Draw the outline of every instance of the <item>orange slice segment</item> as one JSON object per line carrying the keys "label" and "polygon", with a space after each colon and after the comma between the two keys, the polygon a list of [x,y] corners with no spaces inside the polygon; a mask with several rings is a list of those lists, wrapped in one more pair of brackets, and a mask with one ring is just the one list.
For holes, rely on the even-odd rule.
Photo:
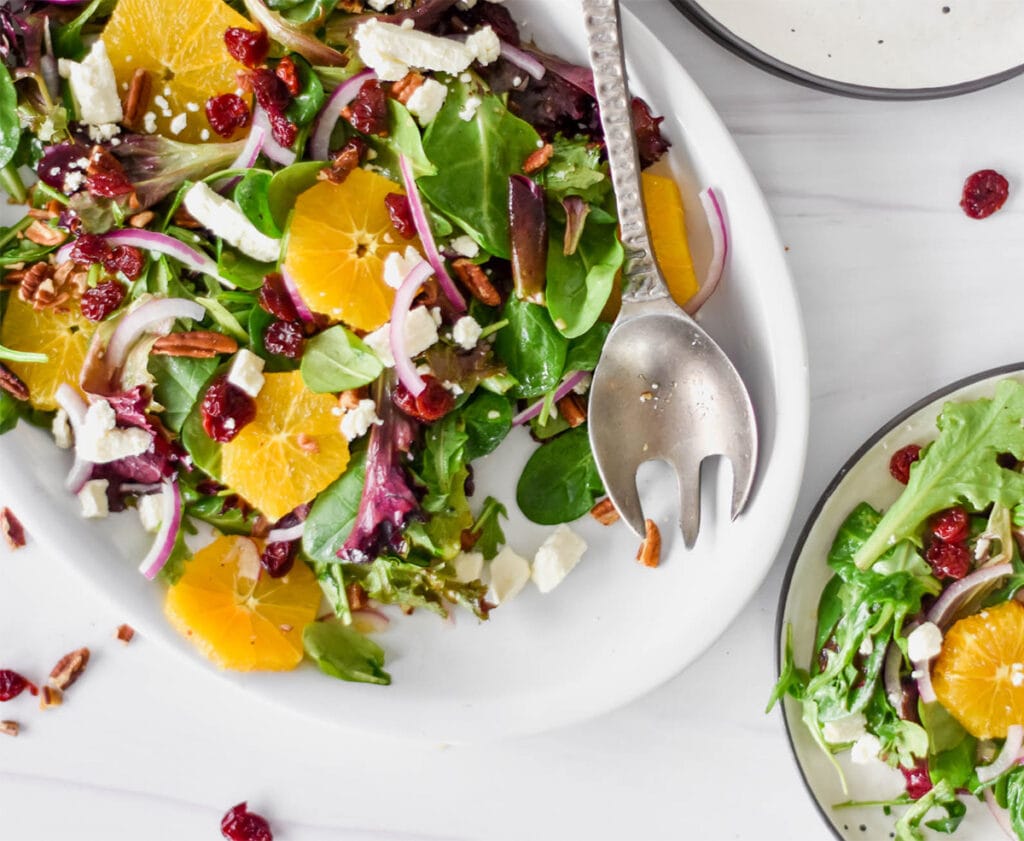
{"label": "orange slice segment", "polygon": [[297,560],[287,575],[275,579],[260,570],[259,556],[263,546],[247,537],[222,536],[195,554],[177,584],[168,591],[165,603],[165,613],[175,628],[194,643],[203,654],[223,668],[241,671],[262,670],[287,670],[296,667],[303,657],[302,629],[315,618],[321,601],[321,591],[314,575],[303,562]]}
{"label": "orange slice segment", "polygon": [[264,385],[256,399],[256,416],[233,440],[223,445],[221,465],[222,480],[271,520],[279,519],[299,505],[312,499],[344,471],[349,461],[348,442],[340,432],[339,419],[332,411],[337,407],[337,400],[329,394],[317,394],[307,389],[299,371],[266,374]]}
{"label": "orange slice segment", "polygon": [[[204,136],[213,141],[221,139],[211,130],[205,115],[205,104],[210,97],[237,90],[236,72],[246,69],[229,55],[222,37],[229,26],[255,29],[255,25],[220,0],[119,0],[102,34],[120,89],[126,90],[136,70],[142,68],[150,74],[151,94],[147,109],[155,115],[158,133],[185,142],[200,142]],[[185,128],[176,134],[171,129],[171,122],[182,113],[187,118]]]}
{"label": "orange slice segment", "polygon": [[699,288],[687,239],[684,205],[679,187],[673,178],[642,172],[641,178],[652,242],[656,258],[675,302],[681,306],[697,292]]}
{"label": "orange slice segment", "polygon": [[357,329],[368,331],[378,328],[388,320],[395,293],[383,280],[384,260],[393,252],[403,253],[409,244],[420,248],[418,240],[405,240],[394,231],[384,200],[389,193],[405,194],[399,185],[376,173],[356,168],[340,185],[323,180],[300,195],[294,209],[290,225],[284,265],[310,309]]}
{"label": "orange slice segment", "polygon": [[970,733],[979,738],[1005,738],[1010,724],[1024,724],[1024,606],[1013,600],[960,620],[945,634],[941,651],[933,664],[932,682],[938,700]]}
{"label": "orange slice segment", "polygon": [[31,405],[36,409],[51,411],[58,407],[55,395],[61,384],[70,383],[76,388],[95,325],[82,316],[77,301],[69,302],[64,307],[36,310],[12,293],[8,300],[0,332],[0,343],[14,350],[46,354],[49,360],[44,363],[5,363],[29,388]]}

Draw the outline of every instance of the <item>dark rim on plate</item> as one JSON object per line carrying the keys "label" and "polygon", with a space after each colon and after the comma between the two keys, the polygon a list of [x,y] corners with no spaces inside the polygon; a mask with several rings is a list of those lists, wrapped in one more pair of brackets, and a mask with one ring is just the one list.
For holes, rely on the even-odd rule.
{"label": "dark rim on plate", "polygon": [[814,89],[861,99],[908,100],[937,99],[969,93],[1003,82],[1024,72],[1024,63],[995,74],[950,85],[926,88],[885,88],[848,83],[815,74],[780,60],[740,38],[703,8],[698,0],[669,0],[679,11],[714,40],[735,54],[769,73]]}
{"label": "dark rim on plate", "polygon": [[[808,537],[819,517],[823,508],[853,467],[886,435],[913,415],[944,396],[981,381],[999,376],[1024,372],[1024,361],[986,370],[963,378],[940,388],[922,398],[889,420],[864,442],[842,466],[830,482],[809,514],[796,542],[782,584],[776,614],[775,630],[776,652],[776,676],[780,675],[782,664],[783,618],[796,566]],[[789,719],[785,711],[785,697],[778,701],[791,753],[805,787],[818,812],[836,839],[843,839],[827,812],[815,794],[797,754]]]}

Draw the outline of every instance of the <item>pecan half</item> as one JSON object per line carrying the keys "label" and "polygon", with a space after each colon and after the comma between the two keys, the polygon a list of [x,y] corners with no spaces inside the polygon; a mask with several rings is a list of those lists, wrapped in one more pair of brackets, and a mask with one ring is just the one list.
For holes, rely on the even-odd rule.
{"label": "pecan half", "polygon": [[0,721],[0,734],[15,737],[19,735],[20,729],[18,722],[10,720]]}
{"label": "pecan half", "polygon": [[30,395],[28,387],[21,379],[2,363],[0,363],[0,388],[19,401],[27,401]]}
{"label": "pecan half", "polygon": [[392,97],[401,103],[406,104],[411,96],[418,88],[422,86],[425,80],[423,75],[416,71],[411,71],[398,81],[392,83],[390,92]]}
{"label": "pecan half", "polygon": [[71,686],[80,676],[88,664],[90,653],[88,648],[83,647],[67,654],[59,660],[50,673],[47,683],[48,687],[62,692]]}
{"label": "pecan half", "polygon": [[54,275],[53,267],[48,263],[44,261],[33,264],[24,270],[19,286],[18,295],[21,300],[31,303],[41,283]]}
{"label": "pecan half", "polygon": [[0,529],[8,545],[13,550],[26,546],[26,539],[24,529],[20,521],[9,508],[5,507],[0,510]]}
{"label": "pecan half", "polygon": [[595,504],[590,511],[591,516],[603,525],[610,525],[616,522],[620,519],[619,513],[608,496]]}
{"label": "pecan half", "polygon": [[132,77],[129,90],[124,103],[124,121],[127,126],[134,127],[147,109],[150,101],[152,84],[149,72],[142,68],[137,68]]}
{"label": "pecan half", "polygon": [[334,153],[330,165],[319,171],[316,177],[320,180],[327,180],[337,184],[343,183],[350,173],[359,166],[360,162],[368,147],[364,140],[357,138],[350,138],[341,149]]}
{"label": "pecan half", "polygon": [[35,218],[24,232],[25,238],[34,243],[43,246],[50,247],[59,245],[65,241],[68,236],[67,232],[51,226],[45,222]]}
{"label": "pecan half", "polygon": [[236,352],[238,348],[237,341],[229,336],[211,331],[175,332],[158,338],[152,347],[151,354],[193,358],[211,358],[221,354],[230,354]]}
{"label": "pecan half", "polygon": [[178,227],[192,230],[201,228],[202,226],[188,211],[184,206],[179,206],[174,215],[173,220],[173,224]]}
{"label": "pecan half", "polygon": [[548,165],[553,155],[553,147],[551,143],[546,143],[540,148],[530,154],[523,163],[522,168],[523,173],[527,174],[531,174],[541,170]]}
{"label": "pecan half", "polygon": [[582,397],[573,393],[569,393],[564,397],[557,401],[556,405],[563,418],[568,424],[570,428],[575,428],[583,424],[587,419],[587,406]]}
{"label": "pecan half", "polygon": [[117,629],[114,637],[127,645],[133,639],[135,632],[131,626],[127,624],[122,624]]}
{"label": "pecan half", "polygon": [[647,519],[645,523],[646,535],[639,547],[636,558],[642,565],[652,568],[656,567],[660,564],[661,541],[660,532],[653,520]]}
{"label": "pecan half", "polygon": [[499,294],[488,278],[482,268],[466,258],[458,258],[451,263],[452,267],[461,281],[475,298],[485,305],[492,306],[500,305],[501,299]]}

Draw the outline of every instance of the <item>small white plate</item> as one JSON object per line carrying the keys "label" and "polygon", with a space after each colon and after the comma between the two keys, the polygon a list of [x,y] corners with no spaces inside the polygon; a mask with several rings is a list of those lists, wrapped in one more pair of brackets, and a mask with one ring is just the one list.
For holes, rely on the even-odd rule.
{"label": "small white plate", "polygon": [[1010,78],[1024,70],[1024,4],[1007,0],[798,0],[672,0],[683,13],[723,45],[766,70],[813,87],[854,96],[901,99],[940,97],[973,91]]}
{"label": "small white plate", "polygon": [[[703,528],[696,549],[687,553],[678,534],[674,482],[664,472],[646,471],[644,498],[666,541],[661,569],[648,570],[634,560],[638,542],[623,524],[606,529],[587,518],[576,526],[591,547],[578,568],[552,593],[543,597],[532,585],[483,624],[464,614],[453,626],[421,611],[410,617],[397,616],[380,638],[394,682],[387,688],[338,682],[308,666],[287,674],[226,674],[206,668],[254,694],[323,720],[367,731],[439,741],[469,742],[544,730],[598,714],[632,700],[676,674],[706,649],[741,610],[767,573],[783,540],[800,486],[808,427],[808,385],[803,330],[783,250],[761,192],[720,119],[669,50],[627,12],[623,26],[629,55],[643,59],[633,63],[635,89],[666,117],[663,129],[673,144],[671,163],[687,194],[689,219],[699,226],[703,217],[695,198],[700,185],[714,185],[726,204],[733,238],[727,277],[701,314],[701,322],[730,355],[749,386],[760,426],[761,452],[756,486],[747,510],[734,524],[728,521],[729,470],[706,470]],[[61,488],[70,462],[45,433],[23,425],[0,440],[1,493],[37,539],[106,594],[135,626],[201,665],[208,665],[162,616],[163,587],[148,582],[135,570],[147,543],[134,515],[116,516],[102,522],[81,520],[76,501]],[[504,530],[512,546],[529,558],[550,530],[528,523],[515,506],[514,486],[532,445],[521,433],[481,464],[476,474],[477,499],[490,493],[507,503],[512,517]],[[516,20],[532,24],[540,47],[577,61],[587,61],[579,4],[546,0],[508,0]]]}
{"label": "small white plate", "polygon": [[[815,506],[797,543],[781,594],[777,626],[780,658],[784,653],[786,629],[791,626],[794,655],[797,665],[805,668],[813,654],[818,601],[832,573],[825,560],[839,527],[854,507],[864,501],[883,511],[893,502],[903,488],[889,474],[888,464],[893,453],[911,442],[923,445],[937,436],[936,419],[946,402],[968,401],[993,395],[997,382],[1009,378],[1024,381],[1024,363],[1018,363],[972,375],[936,391],[890,420],[865,442],[840,470]],[[800,704],[788,696],[783,703],[784,721],[801,774],[825,821],[842,841],[888,838],[896,818],[885,815],[880,807],[832,809],[833,804],[849,801],[887,800],[900,795],[904,789],[903,774],[880,763],[856,765],[849,762],[849,751],[837,757],[848,781],[848,793],[843,792],[838,775],[802,722]],[[952,837],[955,841],[995,841],[1005,836],[984,804],[967,796],[968,815]]]}

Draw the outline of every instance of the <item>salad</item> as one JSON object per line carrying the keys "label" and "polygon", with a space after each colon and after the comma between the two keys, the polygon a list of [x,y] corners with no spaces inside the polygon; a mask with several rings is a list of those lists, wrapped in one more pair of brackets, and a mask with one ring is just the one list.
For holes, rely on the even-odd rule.
{"label": "salad", "polygon": [[[74,458],[66,483],[88,518],[133,508],[155,539],[139,571],[166,584],[166,617],[214,661],[231,669],[291,669],[307,657],[338,679],[388,684],[383,650],[363,633],[388,621],[378,606],[468,611],[482,619],[533,580],[543,593],[560,584],[587,547],[566,524],[590,512],[611,522],[586,430],[586,389],[617,308],[622,251],[591,73],[525,43],[506,6],[485,0],[16,0],[0,8],[0,184],[25,215],[0,233],[0,433],[22,421],[44,427]],[[708,275],[698,284],[687,248],[681,194],[669,175],[644,172],[655,245],[675,297],[693,312],[715,288],[724,262],[725,224],[709,191],[702,195],[716,246]],[[515,483],[515,502],[529,519],[555,528],[530,564],[506,542],[507,500],[473,497],[473,463],[494,451],[515,426],[527,426],[539,444]],[[654,166],[670,146],[648,104],[636,98],[633,113],[642,164]]]}
{"label": "salad", "polygon": [[1021,599],[1024,571],[1020,548],[1024,514],[1024,384],[1008,379],[998,383],[991,398],[946,403],[937,419],[938,433],[934,440],[909,442],[893,454],[888,467],[893,479],[906,487],[883,512],[864,502],[854,507],[840,527],[826,559],[834,573],[820,595],[813,651],[801,667],[793,650],[791,629],[787,629],[785,655],[771,704],[787,694],[798,701],[805,727],[842,777],[839,754],[855,764],[886,764],[902,773],[902,791],[888,801],[865,803],[852,799],[834,806],[874,806],[896,810],[894,838],[919,841],[934,832],[955,833],[971,800],[983,800],[1010,838],[1024,838],[1024,604]]}

